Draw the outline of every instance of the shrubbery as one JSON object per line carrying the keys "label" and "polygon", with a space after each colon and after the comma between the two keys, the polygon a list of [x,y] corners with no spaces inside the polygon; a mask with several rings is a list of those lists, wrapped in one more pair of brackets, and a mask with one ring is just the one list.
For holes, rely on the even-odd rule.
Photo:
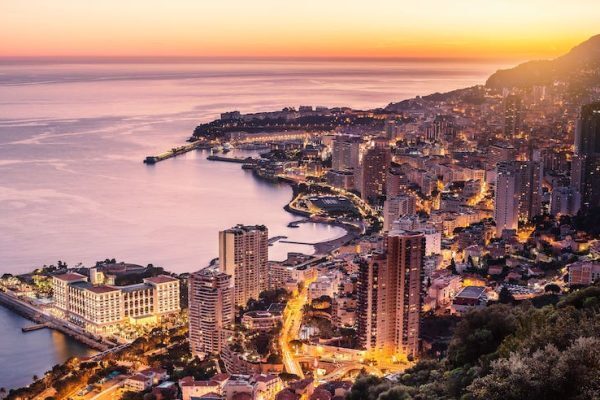
{"label": "shrubbery", "polygon": [[466,315],[458,324],[448,349],[447,356],[441,360],[422,360],[403,374],[395,383],[371,376],[362,376],[358,378],[349,396],[348,400],[398,400],[402,399],[427,400],[442,399],[471,400],[566,399],[589,400],[600,398],[600,287],[595,286],[579,290],[564,297],[557,303],[538,308],[527,302],[517,306],[498,304]]}

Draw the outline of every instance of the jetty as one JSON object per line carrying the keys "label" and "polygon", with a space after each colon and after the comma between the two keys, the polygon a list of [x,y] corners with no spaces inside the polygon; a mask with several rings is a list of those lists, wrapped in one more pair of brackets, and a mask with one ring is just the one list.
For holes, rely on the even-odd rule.
{"label": "jetty", "polygon": [[108,341],[100,337],[95,336],[74,325],[67,321],[62,320],[49,314],[43,312],[37,308],[14,295],[9,292],[4,292],[0,291],[0,304],[1,304],[37,324],[30,329],[24,328],[21,330],[24,332],[38,329],[42,329],[41,325],[48,328],[61,332],[88,346],[97,350],[104,351],[114,346],[114,343]]}
{"label": "jetty", "polygon": [[40,324],[38,324],[30,326],[24,327],[20,330],[25,333],[26,332],[30,332],[46,328],[48,328],[48,324],[44,323]]}
{"label": "jetty", "polygon": [[152,165],[164,160],[195,150],[205,149],[209,149],[212,147],[210,145],[202,142],[194,142],[189,144],[173,148],[165,152],[158,155],[152,156],[147,156],[143,162],[148,165]]}
{"label": "jetty", "polygon": [[235,163],[246,164],[252,164],[256,163],[257,160],[256,160],[251,157],[242,158],[238,157],[230,157],[214,155],[209,155],[206,160],[214,161],[218,161]]}
{"label": "jetty", "polygon": [[278,241],[282,240],[283,239],[287,239],[287,236],[275,236],[268,239],[268,244],[271,245]]}

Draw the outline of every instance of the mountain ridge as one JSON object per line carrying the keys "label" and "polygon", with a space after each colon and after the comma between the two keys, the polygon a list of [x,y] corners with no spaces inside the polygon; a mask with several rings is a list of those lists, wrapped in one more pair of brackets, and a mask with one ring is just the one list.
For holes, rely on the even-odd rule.
{"label": "mountain ridge", "polygon": [[518,65],[512,68],[499,70],[490,76],[487,80],[485,86],[489,88],[516,87],[529,87],[535,85],[546,85],[558,80],[570,82],[590,79],[596,82],[600,82],[600,75],[598,71],[600,67],[600,34],[597,34],[572,48],[568,53],[551,60],[533,60]]}

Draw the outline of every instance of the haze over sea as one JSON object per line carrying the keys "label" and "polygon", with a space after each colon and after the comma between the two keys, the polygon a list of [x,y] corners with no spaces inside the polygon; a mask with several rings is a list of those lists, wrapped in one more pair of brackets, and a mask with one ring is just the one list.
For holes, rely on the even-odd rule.
{"label": "haze over sea", "polygon": [[[297,218],[281,209],[291,197],[290,187],[261,182],[234,164],[207,162],[205,153],[193,152],[149,167],[142,164],[143,158],[183,143],[198,123],[212,120],[224,111],[257,112],[302,105],[343,106],[367,108],[384,106],[390,102],[438,91],[446,91],[481,83],[500,66],[496,63],[389,61],[225,61],[214,60],[192,63],[98,64],[6,63],[0,66],[0,272],[22,273],[64,259],[70,266],[82,261],[86,265],[107,257],[145,265],[151,263],[179,272],[196,270],[218,255],[217,232],[237,223],[266,224],[272,235],[287,235],[293,240],[314,242],[342,236],[342,229],[321,225],[303,225],[297,229],[287,229],[287,223]],[[288,250],[312,251],[306,246],[277,244],[271,248],[271,259],[282,259]]]}

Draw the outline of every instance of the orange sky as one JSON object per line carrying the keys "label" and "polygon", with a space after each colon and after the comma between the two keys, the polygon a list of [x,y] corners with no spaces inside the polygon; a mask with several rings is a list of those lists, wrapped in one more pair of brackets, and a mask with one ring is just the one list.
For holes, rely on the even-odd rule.
{"label": "orange sky", "polygon": [[96,0],[0,0],[0,57],[72,56],[187,56],[318,57],[404,57],[529,59],[560,55],[576,44],[600,32],[600,0],[371,0],[367,1],[345,0]]}

